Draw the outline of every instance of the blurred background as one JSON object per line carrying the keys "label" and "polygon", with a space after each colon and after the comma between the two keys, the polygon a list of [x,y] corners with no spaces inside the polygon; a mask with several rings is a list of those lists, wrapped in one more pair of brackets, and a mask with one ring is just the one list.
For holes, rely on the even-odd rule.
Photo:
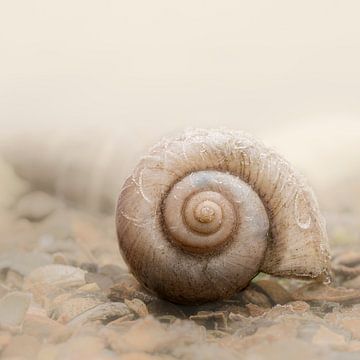
{"label": "blurred background", "polygon": [[[278,150],[302,172],[314,187],[324,210],[354,211],[360,208],[360,165],[358,158],[360,147],[360,3],[355,0],[343,2],[330,0],[291,2],[283,0],[250,2],[231,0],[225,2],[198,0],[171,2],[165,0],[125,2],[121,1],[65,0],[60,2],[40,0],[34,1],[14,0],[1,2],[0,21],[0,95],[1,151],[17,172],[36,183],[48,183],[44,179],[50,172],[53,182],[61,177],[62,167],[66,167],[64,184],[71,176],[81,189],[89,177],[97,177],[91,187],[111,187],[109,198],[113,197],[141,154],[161,137],[181,131],[188,127],[224,127],[248,131]],[[60,194],[67,184],[54,186]],[[110,167],[117,167],[116,179],[111,173]]]}

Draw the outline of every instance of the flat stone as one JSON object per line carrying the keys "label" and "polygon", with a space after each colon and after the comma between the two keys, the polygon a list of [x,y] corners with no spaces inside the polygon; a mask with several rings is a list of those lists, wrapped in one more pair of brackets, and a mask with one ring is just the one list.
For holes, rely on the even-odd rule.
{"label": "flat stone", "polygon": [[343,282],[342,285],[343,287],[347,288],[360,289],[360,275]]}
{"label": "flat stone", "polygon": [[185,313],[184,312],[184,307],[181,307],[177,305],[161,299],[155,298],[153,300],[148,303],[147,304],[147,308],[149,313],[157,318],[160,317],[169,316],[173,316],[179,319],[185,319],[186,317]]}
{"label": "flat stone", "polygon": [[12,337],[10,332],[2,331],[0,331],[0,354],[4,349],[10,342]]}
{"label": "flat stone", "polygon": [[270,298],[273,303],[274,304],[278,304],[282,305],[294,300],[289,292],[284,288],[277,282],[272,280],[259,280],[255,282],[255,285],[259,287],[261,290],[263,292]]}
{"label": "flat stone", "polygon": [[93,308],[103,303],[103,299],[97,296],[88,296],[80,294],[76,294],[78,295],[68,297],[62,301],[56,301],[56,303],[52,305],[52,317],[62,324],[66,324],[74,318],[88,310]]}
{"label": "flat stone", "polygon": [[145,303],[139,299],[135,299],[137,298],[130,300],[125,299],[125,303],[128,307],[131,310],[137,315],[142,318],[147,316],[149,313],[147,307]]}
{"label": "flat stone", "polygon": [[16,212],[18,217],[26,219],[30,221],[37,222],[42,220],[48,216],[58,207],[58,203],[54,198],[47,194],[43,192],[39,191],[34,191],[23,196],[18,202],[16,206]]}
{"label": "flat stone", "polygon": [[131,299],[137,298],[141,300],[146,304],[156,299],[158,299],[140,286],[140,285],[132,275],[124,275],[117,283],[110,288],[110,291],[108,296],[110,300],[115,301],[123,301],[126,299],[132,300]]}
{"label": "flat stone", "polygon": [[2,298],[0,300],[0,327],[7,328],[11,328],[9,329],[20,327],[24,321],[25,315],[29,307],[31,299],[31,295],[27,293],[19,292],[15,291],[7,294]]}
{"label": "flat stone", "polygon": [[205,329],[190,321],[183,321],[177,320],[174,324],[166,326],[150,316],[134,321],[128,331],[124,332],[115,331],[111,329],[107,329],[101,332],[106,338],[113,350],[120,354],[132,352],[142,352],[151,353],[158,352],[165,353],[170,351],[179,346],[186,345],[205,340]]}
{"label": "flat stone", "polygon": [[316,345],[327,346],[336,346],[334,347],[344,346],[348,343],[344,335],[334,331],[325,326],[321,325],[314,335],[312,339],[312,343]]}
{"label": "flat stone", "polygon": [[244,303],[244,304],[248,304],[250,303],[265,308],[270,308],[272,305],[272,303],[268,296],[266,295],[253,284],[250,284],[246,289],[241,292],[241,296]]}
{"label": "flat stone", "polygon": [[360,301],[360,290],[353,289],[349,289],[342,287],[335,288],[325,284],[319,283],[310,283],[294,291],[292,295],[295,300],[308,301],[323,301],[343,303],[352,303]]}
{"label": "flat stone", "polygon": [[45,316],[35,315],[31,314],[27,314],[24,321],[23,326],[23,334],[28,335],[34,336],[39,339],[43,341],[56,343],[67,340],[71,335],[71,331],[63,325],[58,322],[51,319]]}
{"label": "flat stone", "polygon": [[74,336],[67,341],[63,343],[56,345],[52,345],[44,346],[39,353],[37,359],[42,360],[75,359],[98,359],[100,360],[105,359],[109,359],[109,357],[105,357],[106,355],[105,347],[106,345],[103,339],[97,336],[93,335],[82,335],[78,336]]}
{"label": "flat stone", "polygon": [[347,251],[333,257],[332,265],[332,269],[337,275],[341,275],[345,277],[352,278],[360,275],[360,252],[352,250],[353,251]]}
{"label": "flat stone", "polygon": [[4,359],[10,358],[29,359],[35,359],[40,349],[41,345],[39,341],[36,337],[28,335],[18,335],[13,337],[12,337],[10,342],[1,354]]}
{"label": "flat stone", "polygon": [[57,290],[58,289],[64,289],[78,287],[85,284],[85,272],[78,268],[70,266],[57,264],[53,264],[37,268],[33,271],[25,278],[24,289],[28,290],[32,292],[36,300],[42,302],[47,295],[48,294]]}
{"label": "flat stone", "polygon": [[0,269],[4,269],[6,268],[11,269],[24,276],[28,275],[30,272],[39,267],[50,264],[53,262],[52,256],[48,254],[39,252],[9,252],[0,254]]}
{"label": "flat stone", "polygon": [[82,313],[75,317],[69,322],[69,326],[77,326],[82,325],[88,322],[99,321],[103,323],[108,323],[111,321],[126,315],[130,314],[130,310],[124,303],[118,302],[113,302],[111,303],[106,303],[98,305]]}
{"label": "flat stone", "polygon": [[227,329],[227,318],[224,312],[219,311],[215,312],[201,311],[194,315],[190,316],[189,319],[195,322],[199,325],[205,326],[208,329],[221,330],[226,331]]}

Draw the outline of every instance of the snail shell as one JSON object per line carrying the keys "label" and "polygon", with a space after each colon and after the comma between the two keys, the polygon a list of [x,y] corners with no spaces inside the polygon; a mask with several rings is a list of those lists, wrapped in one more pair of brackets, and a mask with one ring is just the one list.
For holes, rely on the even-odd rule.
{"label": "snail shell", "polygon": [[191,130],[178,137],[161,141],[141,160],[125,183],[119,197],[116,216],[118,240],[122,254],[132,272],[143,285],[163,297],[177,303],[201,303],[226,298],[247,285],[259,271],[274,275],[325,280],[329,275],[329,261],[328,242],[324,222],[312,192],[301,176],[297,175],[287,162],[276,153],[244,133],[221,130]]}

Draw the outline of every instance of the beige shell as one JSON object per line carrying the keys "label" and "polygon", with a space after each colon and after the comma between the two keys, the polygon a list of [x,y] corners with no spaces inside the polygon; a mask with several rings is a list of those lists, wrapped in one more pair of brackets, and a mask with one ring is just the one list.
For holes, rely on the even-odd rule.
{"label": "beige shell", "polygon": [[221,130],[190,130],[176,138],[162,140],[141,160],[125,183],[118,200],[116,219],[120,249],[132,272],[143,285],[163,297],[178,303],[200,303],[228,297],[246,286],[257,273],[262,271],[272,275],[326,280],[329,276],[329,253],[324,221],[312,192],[302,177],[298,175],[282,157],[248,135],[241,132]]}

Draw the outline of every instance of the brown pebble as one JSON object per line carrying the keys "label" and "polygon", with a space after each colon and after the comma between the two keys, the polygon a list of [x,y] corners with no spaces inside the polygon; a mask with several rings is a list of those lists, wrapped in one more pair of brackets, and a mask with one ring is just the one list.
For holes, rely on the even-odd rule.
{"label": "brown pebble", "polygon": [[292,295],[295,300],[308,301],[326,301],[331,302],[346,303],[346,304],[358,302],[360,299],[360,290],[354,289],[350,289],[341,287],[335,288],[325,284],[319,283],[314,282],[306,285],[294,291]]}
{"label": "brown pebble", "polygon": [[224,312],[219,311],[215,312],[200,311],[198,314],[190,316],[189,319],[195,322],[199,325],[201,325],[207,328],[208,329],[220,330],[225,331],[227,330],[227,318]]}
{"label": "brown pebble", "polygon": [[137,315],[140,317],[145,317],[150,314],[149,313],[147,307],[145,303],[139,299],[136,298],[131,300],[125,299],[125,303],[128,307],[131,310]]}
{"label": "brown pebble", "polygon": [[280,304],[282,305],[287,303],[293,300],[293,299],[290,293],[285,289],[277,282],[272,280],[259,280],[254,284],[260,288],[262,292],[268,296],[272,301],[274,305],[276,304]]}
{"label": "brown pebble", "polygon": [[157,298],[152,301],[148,303],[147,307],[150,314],[151,314],[157,318],[163,316],[173,316],[177,318],[183,319],[187,317],[186,316],[181,307],[177,305],[164,300],[158,299]]}
{"label": "brown pebble", "polygon": [[259,306],[265,308],[270,308],[272,305],[272,303],[268,296],[267,296],[253,284],[250,284],[241,294],[243,301],[246,304],[251,303]]}
{"label": "brown pebble", "polygon": [[41,347],[40,343],[36,337],[28,335],[18,335],[13,337],[10,341],[8,345],[4,350],[1,355],[4,359],[7,358],[16,358],[16,357],[24,359],[31,359],[36,357]]}
{"label": "brown pebble", "polygon": [[126,299],[130,299],[138,298],[146,304],[157,298],[144,290],[132,275],[126,275],[121,278],[117,283],[110,288],[110,291],[108,296],[111,301],[123,301]]}

